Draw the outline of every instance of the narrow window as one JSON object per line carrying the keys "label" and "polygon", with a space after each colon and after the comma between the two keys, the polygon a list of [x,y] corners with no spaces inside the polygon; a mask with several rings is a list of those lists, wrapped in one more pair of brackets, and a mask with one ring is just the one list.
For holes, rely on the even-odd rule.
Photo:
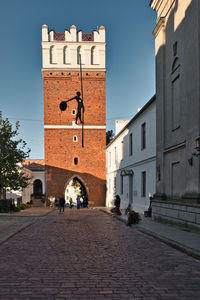
{"label": "narrow window", "polygon": [[115,146],[115,165],[117,162],[117,148]]}
{"label": "narrow window", "polygon": [[132,132],[129,136],[129,155],[131,156],[133,151],[132,150]]}
{"label": "narrow window", "polygon": [[123,140],[121,143],[121,148],[122,154],[121,158],[123,161]]}
{"label": "narrow window", "polygon": [[141,126],[141,148],[142,150],[146,148],[146,123],[143,123]]}
{"label": "narrow window", "polygon": [[72,115],[75,115],[76,114],[76,110],[74,109],[72,109]]}
{"label": "narrow window", "polygon": [[141,196],[144,197],[146,196],[146,172],[144,172],[146,171],[142,172],[141,181]]}
{"label": "narrow window", "polygon": [[77,135],[73,136],[73,142],[77,142],[78,141],[78,137],[76,136]]}
{"label": "narrow window", "polygon": [[121,196],[123,193],[123,176],[121,174]]}
{"label": "narrow window", "polygon": [[74,164],[77,165],[78,163],[78,158],[76,156],[74,159]]}

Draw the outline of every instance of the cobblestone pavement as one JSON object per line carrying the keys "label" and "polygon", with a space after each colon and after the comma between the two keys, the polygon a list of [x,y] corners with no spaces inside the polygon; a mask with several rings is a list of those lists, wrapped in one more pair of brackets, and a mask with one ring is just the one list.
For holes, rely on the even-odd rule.
{"label": "cobblestone pavement", "polygon": [[200,299],[200,261],[186,255],[133,228],[128,228],[125,224],[114,218],[97,210],[68,210],[59,215],[57,210],[47,216],[39,219],[31,225],[12,237],[0,246],[0,300],[13,299],[19,300],[30,299],[147,299]]}

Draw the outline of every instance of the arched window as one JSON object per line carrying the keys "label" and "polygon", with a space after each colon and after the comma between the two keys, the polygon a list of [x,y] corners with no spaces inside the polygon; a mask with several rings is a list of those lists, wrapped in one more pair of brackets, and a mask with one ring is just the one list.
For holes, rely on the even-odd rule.
{"label": "arched window", "polygon": [[63,60],[64,64],[69,64],[70,62],[70,54],[69,47],[65,46],[63,49]]}
{"label": "arched window", "polygon": [[78,158],[76,156],[74,159],[74,164],[77,165],[78,165]]}
{"label": "arched window", "polygon": [[50,49],[50,64],[54,64],[57,63],[56,51],[55,46],[51,46]]}
{"label": "arched window", "polygon": [[41,199],[42,193],[42,181],[38,179],[36,179],[33,183],[33,192],[36,199]]}

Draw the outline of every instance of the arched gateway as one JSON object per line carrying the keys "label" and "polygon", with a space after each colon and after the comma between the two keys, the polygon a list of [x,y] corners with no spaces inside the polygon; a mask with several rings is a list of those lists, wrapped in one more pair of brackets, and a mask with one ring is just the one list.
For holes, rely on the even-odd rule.
{"label": "arched gateway", "polygon": [[65,199],[68,204],[71,197],[74,205],[75,203],[76,205],[76,199],[78,195],[83,196],[88,196],[88,189],[82,179],[81,179],[77,176],[73,176],[75,177],[70,178],[67,183],[65,187]]}

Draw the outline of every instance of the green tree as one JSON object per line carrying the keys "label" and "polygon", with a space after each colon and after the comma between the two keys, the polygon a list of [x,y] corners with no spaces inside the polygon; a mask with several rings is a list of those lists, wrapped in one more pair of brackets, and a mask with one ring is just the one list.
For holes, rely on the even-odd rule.
{"label": "green tree", "polygon": [[30,149],[27,149],[25,141],[18,137],[19,133],[19,123],[17,120],[14,130],[11,124],[7,118],[3,120],[0,111],[0,199],[5,199],[6,195],[6,191],[19,190],[28,186],[31,177],[26,176],[23,172],[23,168],[22,163],[25,159],[29,157]]}
{"label": "green tree", "polygon": [[108,145],[114,137],[114,133],[113,130],[110,130],[106,132],[106,145]]}

